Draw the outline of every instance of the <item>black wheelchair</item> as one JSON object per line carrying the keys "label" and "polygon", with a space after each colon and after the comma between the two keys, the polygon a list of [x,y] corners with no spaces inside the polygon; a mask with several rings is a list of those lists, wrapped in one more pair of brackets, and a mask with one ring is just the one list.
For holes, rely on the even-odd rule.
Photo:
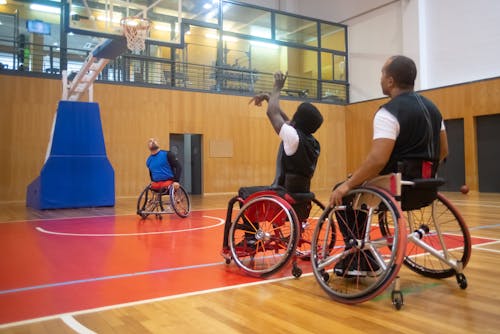
{"label": "black wheelchair", "polygon": [[[233,197],[228,203],[222,255],[229,265],[232,259],[242,271],[251,276],[258,277],[265,277],[275,273],[293,260],[292,275],[297,278],[302,275],[302,270],[297,263],[297,259],[309,260],[311,253],[311,239],[317,219],[326,207],[320,201],[316,199],[314,193],[289,193],[281,188],[248,187],[240,189],[238,196]],[[235,203],[239,204],[239,210],[233,220],[233,211]]]}
{"label": "black wheelchair", "polygon": [[161,186],[154,182],[152,182],[146,186],[146,187],[141,193],[137,202],[137,214],[143,219],[147,218],[150,215],[155,215],[158,219],[162,219],[162,214],[167,214],[176,213],[180,218],[185,218],[190,214],[191,208],[191,203],[190,198],[186,190],[181,185],[176,190],[172,184],[165,186]]}
{"label": "black wheelchair", "polygon": [[398,272],[403,264],[415,272],[424,276],[439,279],[455,276],[459,287],[463,289],[467,289],[467,280],[463,272],[470,258],[471,252],[471,238],[467,225],[458,211],[437,189],[445,180],[435,178],[401,181],[401,173],[376,178],[348,192],[344,198],[342,205],[326,209],[318,220],[312,241],[312,266],[315,277],[322,289],[334,300],[348,304],[360,303],[371,299],[382,293],[392,282],[391,300],[398,311],[404,303],[399,281]]}

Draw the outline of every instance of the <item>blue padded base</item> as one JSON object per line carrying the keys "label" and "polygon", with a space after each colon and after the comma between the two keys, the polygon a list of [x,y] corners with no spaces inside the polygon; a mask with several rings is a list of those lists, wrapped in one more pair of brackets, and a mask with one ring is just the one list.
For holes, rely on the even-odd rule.
{"label": "blue padded base", "polygon": [[114,171],[106,155],[98,105],[95,103],[60,101],[57,114],[50,154],[38,177],[28,186],[26,203],[28,207],[39,209],[77,208],[84,207],[115,206]]}

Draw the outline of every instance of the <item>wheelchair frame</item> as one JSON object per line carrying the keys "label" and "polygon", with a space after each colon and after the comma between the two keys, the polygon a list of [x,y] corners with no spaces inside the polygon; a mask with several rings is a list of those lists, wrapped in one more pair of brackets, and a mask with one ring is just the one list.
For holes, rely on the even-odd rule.
{"label": "wheelchair frame", "polygon": [[[178,189],[174,189],[173,185],[169,185],[168,187],[157,190],[151,189],[151,183],[146,186],[146,187],[141,193],[137,202],[137,213],[142,219],[146,219],[150,215],[155,215],[157,219],[162,219],[162,214],[170,214],[175,212],[180,218],[185,218],[190,215],[191,207],[191,203],[190,198],[186,190],[180,185]],[[163,199],[167,197],[167,202]]]}
{"label": "wheelchair frame", "polygon": [[[429,205],[413,210],[403,212],[399,201],[402,185],[416,187],[418,182],[401,181],[401,174],[393,174],[389,182],[372,182],[351,190],[345,195],[343,205],[326,209],[318,221],[312,241],[312,265],[314,274],[319,284],[332,299],[347,304],[360,303],[371,299],[382,293],[392,282],[391,300],[398,311],[404,303],[398,276],[401,265],[405,265],[415,272],[427,277],[440,278],[455,276],[458,284],[464,290],[467,286],[467,280],[463,271],[470,258],[471,248],[471,240],[469,231],[463,219],[456,208],[441,194],[437,192],[437,198]],[[348,238],[340,231],[347,231]]]}
{"label": "wheelchair frame", "polygon": [[[320,213],[325,209],[324,205],[314,197],[314,193],[300,194],[293,194],[287,193],[282,197],[272,190],[257,191],[245,199],[238,196],[233,197],[229,202],[226,220],[225,239],[227,238],[227,248],[222,250],[222,255],[228,265],[233,260],[238,267],[248,275],[256,277],[264,277],[274,274],[292,260],[292,275],[297,278],[302,275],[302,270],[297,263],[297,257],[308,261],[311,251],[311,241],[313,229],[313,219],[310,214]],[[311,205],[308,218],[299,219],[293,205]],[[239,203],[240,209],[233,221],[232,214],[235,203]]]}

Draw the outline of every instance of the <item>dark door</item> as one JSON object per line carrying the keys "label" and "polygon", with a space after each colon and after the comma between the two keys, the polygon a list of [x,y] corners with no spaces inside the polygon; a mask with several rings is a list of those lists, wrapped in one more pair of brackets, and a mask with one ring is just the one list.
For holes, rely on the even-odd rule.
{"label": "dark door", "polygon": [[500,178],[499,174],[500,166],[500,114],[496,114],[494,115],[489,115],[476,117],[476,121],[478,162],[479,184],[479,192],[500,192]]}
{"label": "dark door", "polygon": [[202,135],[198,134],[170,134],[170,150],[176,154],[183,168],[183,170],[180,182],[187,191],[192,194],[202,194]]}
{"label": "dark door", "polygon": [[464,124],[463,119],[453,119],[449,120],[445,120],[445,124],[448,140],[449,153],[445,163],[441,165],[438,171],[438,176],[443,177],[446,181],[445,185],[440,188],[440,190],[449,191],[459,191],[461,186],[465,184],[465,166],[464,143]]}

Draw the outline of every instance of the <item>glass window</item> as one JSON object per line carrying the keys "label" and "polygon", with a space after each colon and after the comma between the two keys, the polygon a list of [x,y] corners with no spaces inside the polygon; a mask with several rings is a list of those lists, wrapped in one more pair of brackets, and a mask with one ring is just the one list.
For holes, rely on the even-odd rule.
{"label": "glass window", "polygon": [[333,58],[334,62],[334,80],[346,80],[346,67],[345,56],[336,55],[335,54]]}
{"label": "glass window", "polygon": [[280,14],[276,14],[276,39],[281,41],[297,43],[315,47],[319,46],[317,38],[318,34],[317,29],[317,23],[316,21]]}
{"label": "glass window", "polygon": [[333,53],[323,52],[321,54],[321,79],[324,80],[333,80]]}
{"label": "glass window", "polygon": [[[122,19],[132,17],[145,18],[149,20],[150,26],[147,38],[151,40],[166,43],[180,43],[180,33],[179,24],[180,20],[179,5],[179,0],[163,0],[159,2],[151,3],[140,0],[118,1],[110,6],[108,1],[100,0],[83,2],[79,0],[68,0],[70,13],[69,22],[70,29],[86,30],[91,34],[106,34],[121,35],[123,31],[121,25]],[[190,12],[185,9],[186,17]],[[185,1],[189,4],[195,1]],[[130,25],[137,26],[137,23]]]}
{"label": "glass window", "polygon": [[266,11],[249,7],[240,6],[235,4],[225,3],[223,6],[223,30],[257,37],[270,39],[272,37],[271,32],[271,13]]}
{"label": "glass window", "polygon": [[337,84],[333,83],[323,82],[322,85],[322,95],[321,99],[324,100],[332,102],[338,102],[343,103],[347,102],[347,89],[346,85],[342,84]]}
{"label": "glass window", "polygon": [[183,0],[182,3],[183,18],[205,22],[209,23],[218,24],[219,0]]}
{"label": "glass window", "polygon": [[345,28],[341,26],[323,23],[320,24],[321,34],[321,47],[323,48],[341,51],[346,51],[346,41]]}
{"label": "glass window", "polygon": [[215,66],[216,62],[218,37],[218,31],[215,29],[208,28],[191,25],[189,32],[185,36],[185,42],[184,49],[181,56],[184,61],[189,63]]}

